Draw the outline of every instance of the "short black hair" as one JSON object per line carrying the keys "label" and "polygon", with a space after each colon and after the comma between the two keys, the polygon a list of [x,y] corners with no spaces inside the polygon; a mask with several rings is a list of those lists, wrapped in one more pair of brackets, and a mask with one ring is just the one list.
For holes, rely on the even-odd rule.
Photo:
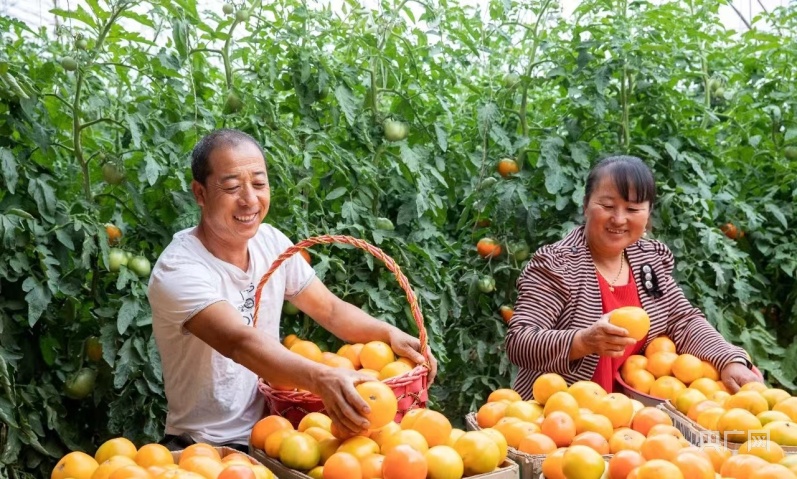
{"label": "short black hair", "polygon": [[[605,175],[609,175],[616,188],[625,201],[642,203],[648,201],[652,210],[656,197],[656,186],[651,168],[638,157],[621,155],[607,157],[601,160],[590,170],[585,186],[584,207],[588,204],[595,187]],[[629,197],[632,188],[637,196],[633,199]]]}
{"label": "short black hair", "polygon": [[259,142],[250,135],[239,130],[231,129],[219,129],[213,131],[205,136],[197,143],[192,151],[192,160],[191,167],[193,179],[199,183],[205,186],[207,177],[211,174],[211,168],[209,160],[210,155],[217,149],[225,147],[234,147],[246,142],[248,142],[256,146],[265,159],[265,154],[263,149]]}

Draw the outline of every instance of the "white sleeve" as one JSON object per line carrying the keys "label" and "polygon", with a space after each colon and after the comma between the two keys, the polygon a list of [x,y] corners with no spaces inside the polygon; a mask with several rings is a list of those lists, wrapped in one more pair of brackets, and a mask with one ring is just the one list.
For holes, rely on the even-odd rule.
{"label": "white sleeve", "polygon": [[[208,269],[199,264],[181,264],[179,268],[174,268],[164,264],[153,270],[149,285],[147,294],[153,313],[153,321],[162,321],[182,328],[184,323],[210,305],[225,299],[218,287],[214,286],[208,278],[213,277]],[[189,333],[183,329],[184,335]]]}

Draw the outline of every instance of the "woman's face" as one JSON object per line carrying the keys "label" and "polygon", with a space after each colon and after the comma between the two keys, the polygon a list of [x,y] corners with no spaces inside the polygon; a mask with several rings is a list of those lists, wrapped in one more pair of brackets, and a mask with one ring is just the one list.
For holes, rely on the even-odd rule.
{"label": "woman's face", "polygon": [[[650,206],[649,201],[639,202],[627,201],[623,199],[616,187],[610,175],[604,173],[585,205],[586,229],[587,241],[593,253],[608,257],[619,256],[625,248],[639,240],[644,233],[650,216]],[[631,186],[628,197],[632,200],[636,198],[636,190]]]}

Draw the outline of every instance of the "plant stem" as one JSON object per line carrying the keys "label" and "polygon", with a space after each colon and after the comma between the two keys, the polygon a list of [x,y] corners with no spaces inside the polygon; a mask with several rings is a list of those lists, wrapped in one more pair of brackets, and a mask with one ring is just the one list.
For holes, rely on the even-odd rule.
{"label": "plant stem", "polygon": [[[629,107],[630,79],[628,73],[628,60],[627,57],[623,59],[623,66],[621,82],[622,121],[623,135],[621,141],[627,153],[630,149],[630,128]],[[626,28],[628,28],[627,15],[627,9],[628,5],[627,0],[622,0],[621,4],[623,23]]]}
{"label": "plant stem", "polygon": [[[531,32],[533,36],[532,46],[529,53],[529,63],[525,75],[529,79],[536,64],[536,56],[539,45],[539,27],[548,9],[551,4],[551,0],[546,0],[540,9],[534,26]],[[528,138],[529,130],[526,116],[528,105],[528,96],[529,82],[524,80],[521,95],[521,102],[519,114],[522,136]],[[524,148],[519,157],[521,167],[525,163],[526,149]]]}
{"label": "plant stem", "polygon": [[[84,194],[88,202],[92,203],[91,180],[90,182],[89,164],[84,158],[81,141],[81,133],[83,126],[81,123],[81,106],[80,101],[84,77],[82,68],[78,68],[77,74],[74,99],[72,104],[73,128],[72,134],[74,143],[73,148],[75,157],[80,165],[83,175],[83,180]],[[112,25],[125,9],[124,5],[114,10],[98,35],[96,44],[91,53],[89,63],[93,62],[100,50],[105,39],[109,32]]]}

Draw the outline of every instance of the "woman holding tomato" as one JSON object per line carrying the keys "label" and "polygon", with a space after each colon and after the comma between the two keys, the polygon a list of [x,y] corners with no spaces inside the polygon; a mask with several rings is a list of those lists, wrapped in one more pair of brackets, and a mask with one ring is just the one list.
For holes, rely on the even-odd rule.
{"label": "woman holding tomato", "polygon": [[[585,223],[557,242],[540,248],[525,268],[517,282],[519,296],[506,340],[508,358],[520,368],[513,387],[526,399],[531,398],[533,382],[545,372],[559,373],[569,384],[579,380],[593,380],[609,392],[615,391],[614,375],[627,357],[640,351],[656,337],[666,335],[674,341],[679,354],[688,353],[709,362],[718,370],[725,385],[733,392],[748,382],[761,380],[752,370],[744,350],[728,343],[707,321],[704,315],[688,301],[672,276],[674,261],[671,251],[661,242],[644,238],[656,197],[655,183],[651,170],[638,157],[616,156],[601,160],[590,172],[586,181],[583,208]],[[649,333],[639,341],[632,339],[626,330],[608,322],[609,312],[624,306],[639,306],[649,314],[651,323]]]}

